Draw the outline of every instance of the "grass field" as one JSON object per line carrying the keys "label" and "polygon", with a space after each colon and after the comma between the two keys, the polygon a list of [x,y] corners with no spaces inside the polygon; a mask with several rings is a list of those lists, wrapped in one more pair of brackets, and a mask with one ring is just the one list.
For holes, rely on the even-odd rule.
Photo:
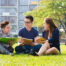
{"label": "grass field", "polygon": [[8,55],[0,55],[0,66],[66,66],[66,46],[65,45],[61,45],[61,55],[47,55],[38,57],[34,56],[21,54],[12,56]]}

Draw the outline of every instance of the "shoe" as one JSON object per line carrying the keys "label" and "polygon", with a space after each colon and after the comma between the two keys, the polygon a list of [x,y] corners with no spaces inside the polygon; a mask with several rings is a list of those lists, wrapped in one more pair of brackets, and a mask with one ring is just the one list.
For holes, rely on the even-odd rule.
{"label": "shoe", "polygon": [[9,55],[14,56],[14,54],[13,53],[9,53]]}
{"label": "shoe", "polygon": [[29,54],[29,55],[38,56],[40,55],[37,55],[35,51],[34,51],[32,48]]}

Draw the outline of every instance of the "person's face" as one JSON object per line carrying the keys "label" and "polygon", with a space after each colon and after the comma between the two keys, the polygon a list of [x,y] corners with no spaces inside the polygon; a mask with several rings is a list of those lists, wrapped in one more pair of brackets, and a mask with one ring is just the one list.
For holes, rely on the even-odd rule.
{"label": "person's face", "polygon": [[30,21],[30,19],[25,18],[24,22],[25,20],[25,27],[27,28],[31,28],[33,23]]}
{"label": "person's face", "polygon": [[10,31],[10,25],[8,23],[8,26],[7,24],[5,28],[2,28],[2,31],[5,33],[9,33]]}
{"label": "person's face", "polygon": [[47,21],[44,21],[43,27],[44,25],[44,30],[48,31],[50,26],[48,26],[50,25],[45,22]]}

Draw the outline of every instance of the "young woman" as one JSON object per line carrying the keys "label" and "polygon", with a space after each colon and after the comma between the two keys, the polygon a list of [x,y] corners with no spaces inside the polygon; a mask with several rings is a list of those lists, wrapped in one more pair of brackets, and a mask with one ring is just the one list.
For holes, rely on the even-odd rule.
{"label": "young woman", "polygon": [[45,54],[59,54],[60,52],[60,48],[59,35],[59,30],[58,29],[51,18],[46,18],[44,21],[44,26],[43,24],[44,28],[44,32],[42,34],[43,38],[47,39],[46,40],[40,49],[39,52],[33,53],[34,55],[38,55],[39,56]]}

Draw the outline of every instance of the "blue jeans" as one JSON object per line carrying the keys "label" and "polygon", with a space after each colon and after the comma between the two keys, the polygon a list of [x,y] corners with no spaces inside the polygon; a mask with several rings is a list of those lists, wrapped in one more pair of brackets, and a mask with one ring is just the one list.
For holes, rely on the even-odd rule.
{"label": "blue jeans", "polygon": [[31,49],[32,49],[37,52],[38,52],[42,45],[40,44],[34,46],[26,45],[22,46],[18,46],[15,48],[16,54],[22,53],[26,53],[26,54],[30,53]]}

